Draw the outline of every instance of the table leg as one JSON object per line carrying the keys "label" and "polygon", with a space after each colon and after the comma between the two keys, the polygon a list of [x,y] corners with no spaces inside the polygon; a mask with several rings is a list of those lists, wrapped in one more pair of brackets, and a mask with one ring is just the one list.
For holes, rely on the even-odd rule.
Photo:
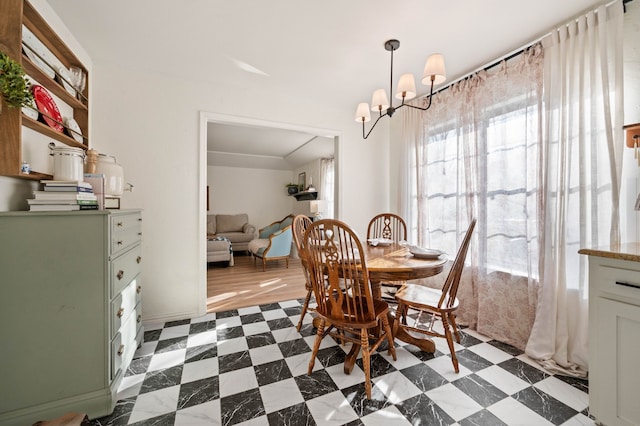
{"label": "table leg", "polygon": [[429,337],[417,338],[409,334],[403,327],[400,316],[402,311],[405,307],[400,303],[398,306],[396,313],[396,317],[392,319],[392,333],[394,338],[407,343],[415,345],[422,351],[430,353],[435,353],[435,343]]}
{"label": "table leg", "polygon": [[346,356],[344,364],[344,373],[349,375],[352,371],[360,349],[360,344],[353,343],[351,348],[349,352]]}

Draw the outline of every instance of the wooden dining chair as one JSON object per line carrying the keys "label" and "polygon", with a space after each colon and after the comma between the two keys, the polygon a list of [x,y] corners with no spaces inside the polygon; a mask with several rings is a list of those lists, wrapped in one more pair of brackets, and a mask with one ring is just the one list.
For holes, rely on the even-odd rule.
{"label": "wooden dining chair", "polygon": [[[455,313],[459,305],[457,293],[466,257],[476,222],[475,217],[470,224],[444,284],[441,290],[434,289],[416,284],[408,283],[402,286],[395,296],[398,303],[394,328],[398,327],[404,330],[420,333],[430,336],[446,338],[451,354],[451,357],[455,372],[459,372],[458,362],[455,352],[453,338],[454,334],[457,342],[460,343],[460,336],[455,319]],[[410,308],[430,314],[432,318],[428,328],[421,328],[407,325],[407,313]],[[444,334],[433,330],[434,319],[440,319],[444,330]]]}
{"label": "wooden dining chair", "polygon": [[[401,216],[391,213],[382,213],[375,216],[369,223],[367,231],[367,240],[379,238],[384,238],[392,240],[396,242],[407,240],[407,224]],[[383,299],[389,302],[395,303],[394,293],[407,281],[391,281],[385,280],[380,283],[382,289]]]}
{"label": "wooden dining chair", "polygon": [[293,232],[293,239],[297,249],[302,265],[305,278],[305,286],[307,293],[303,304],[299,321],[296,328],[299,332],[303,323],[303,319],[308,309],[308,306],[313,292],[307,268],[307,263],[303,251],[303,238],[306,230],[313,221],[307,216],[301,214],[294,217],[292,226]]}
{"label": "wooden dining chair", "polygon": [[[362,245],[354,231],[346,223],[333,219],[325,219],[312,223],[305,232],[303,246],[313,291],[317,302],[316,315],[320,320],[308,370],[308,374],[312,373],[315,361],[322,339],[329,335],[339,340],[348,341],[355,345],[360,345],[365,376],[365,389],[367,398],[371,399],[370,360],[371,352],[375,351],[384,340],[388,342],[388,351],[396,361],[396,354],[388,316],[389,308],[386,302],[379,300],[374,300]],[[381,328],[382,332],[378,335],[372,334]],[[370,338],[374,342],[370,346]]]}

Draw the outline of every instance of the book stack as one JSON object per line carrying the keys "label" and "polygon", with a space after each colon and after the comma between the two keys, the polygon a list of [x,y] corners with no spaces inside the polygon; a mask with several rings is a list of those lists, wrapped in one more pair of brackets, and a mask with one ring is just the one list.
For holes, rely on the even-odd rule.
{"label": "book stack", "polygon": [[91,184],[80,181],[61,181],[43,180],[44,188],[40,191],[34,191],[35,198],[27,200],[31,211],[63,211],[86,210],[98,210],[99,207],[97,198],[93,191]]}
{"label": "book stack", "polygon": [[104,174],[94,174],[84,173],[84,182],[91,184],[93,191],[97,198],[98,206],[99,211],[105,209],[105,184],[106,182]]}

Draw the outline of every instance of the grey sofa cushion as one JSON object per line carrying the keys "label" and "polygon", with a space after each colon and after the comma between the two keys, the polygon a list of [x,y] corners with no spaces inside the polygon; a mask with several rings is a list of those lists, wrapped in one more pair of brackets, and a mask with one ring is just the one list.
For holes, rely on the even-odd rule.
{"label": "grey sofa cushion", "polygon": [[232,232],[243,232],[243,226],[248,223],[248,214],[241,214],[229,215],[217,214],[216,217],[216,230],[218,234]]}
{"label": "grey sofa cushion", "polygon": [[248,242],[254,239],[255,237],[254,233],[234,232],[219,233],[216,235],[228,238],[232,243]]}

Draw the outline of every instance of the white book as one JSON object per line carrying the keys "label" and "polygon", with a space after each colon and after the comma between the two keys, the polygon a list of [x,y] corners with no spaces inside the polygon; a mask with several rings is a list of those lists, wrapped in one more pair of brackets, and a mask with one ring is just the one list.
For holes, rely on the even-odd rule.
{"label": "white book", "polygon": [[31,205],[29,211],[67,211],[90,210],[98,210],[97,204],[89,206],[79,205]]}
{"label": "white book", "polygon": [[86,187],[91,188],[91,185],[88,183],[83,181],[69,180],[61,180],[57,181],[51,180],[41,180],[40,182],[47,186],[67,186]]}
{"label": "white book", "polygon": [[34,195],[36,199],[43,200],[97,200],[96,194],[92,193],[61,192],[34,191]]}
{"label": "white book", "polygon": [[91,204],[98,204],[98,200],[63,200],[53,199],[49,200],[35,199],[27,199],[28,205],[50,205],[54,204],[61,205],[70,205]]}

